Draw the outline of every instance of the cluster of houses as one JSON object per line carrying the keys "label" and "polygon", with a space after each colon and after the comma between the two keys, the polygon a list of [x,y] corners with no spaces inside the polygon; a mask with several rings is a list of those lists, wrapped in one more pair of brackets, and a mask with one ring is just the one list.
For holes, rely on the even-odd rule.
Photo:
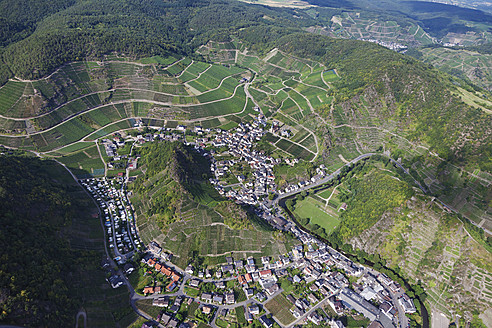
{"label": "cluster of houses", "polygon": [[[298,283],[304,280],[307,284],[314,281],[310,286],[308,290],[327,299],[328,303],[338,315],[342,315],[347,311],[355,310],[371,320],[376,321],[384,328],[392,328],[398,325],[398,310],[407,313],[415,313],[416,309],[411,299],[404,292],[398,284],[383,274],[355,263],[327,245],[292,225],[291,232],[302,242],[305,248],[298,246],[293,249],[291,258],[294,262],[293,267],[301,270],[300,274],[292,277],[292,283]],[[317,298],[308,294],[307,299],[301,300],[288,297],[294,306],[291,311],[295,317],[300,317],[309,309],[309,305],[316,305]],[[348,276],[357,277],[357,282],[349,285]],[[398,304],[395,304],[393,295],[398,298]],[[339,270],[330,270],[334,267]],[[307,247],[307,251],[302,250]]]}
{"label": "cluster of houses", "polygon": [[219,305],[226,304],[230,305],[235,303],[236,302],[234,294],[234,292],[231,292],[227,293],[202,293],[200,297],[200,299],[204,302],[209,303],[213,303]]}
{"label": "cluster of houses", "polygon": [[[288,293],[287,298],[291,304],[290,311],[295,318],[304,317],[317,325],[326,320],[312,309],[322,301],[328,303],[337,314],[341,315],[355,310],[374,322],[370,328],[393,328],[399,324],[398,312],[413,313],[417,310],[412,301],[402,290],[398,284],[379,272],[364,267],[353,262],[329,246],[297,228],[294,224],[282,217],[271,213],[260,200],[261,196],[273,191],[282,194],[298,190],[323,178],[326,174],[326,167],[320,166],[316,171],[316,175],[310,180],[287,186],[282,190],[277,190],[274,180],[273,167],[281,162],[253,149],[254,142],[260,140],[265,133],[266,119],[259,113],[253,123],[241,123],[234,131],[212,130],[195,127],[194,132],[200,136],[194,143],[196,150],[206,156],[205,146],[210,145],[217,148],[225,147],[233,159],[217,161],[211,156],[211,169],[215,176],[211,181],[221,194],[246,204],[260,204],[259,215],[276,227],[292,232],[301,243],[288,253],[273,260],[267,257],[261,258],[261,265],[257,265],[252,257],[243,260],[226,257],[227,263],[219,267],[215,274],[217,278],[229,274],[236,276],[248,299],[256,299],[260,302],[264,302],[282,292],[278,279],[286,279],[293,284],[302,284],[304,292],[300,295]],[[105,210],[108,234],[122,222],[128,222],[132,218],[128,203],[121,201],[117,191],[109,186],[106,180],[93,180],[85,187],[92,192]],[[205,314],[211,314],[214,308],[236,303],[234,292],[226,292],[224,281],[214,281],[218,290],[224,288],[224,292],[203,292],[199,297],[203,303],[201,310]],[[162,256],[160,247],[154,242],[147,246],[154,256],[148,256],[144,259],[145,263],[170,279],[169,284],[164,288],[168,291],[172,291],[179,286],[180,274],[161,264],[157,258]],[[239,188],[227,188],[222,180],[237,163],[245,162],[251,167],[252,181],[238,173]],[[176,141],[185,139],[177,133],[165,134],[167,128],[162,128],[159,133],[136,137],[135,141],[140,143],[162,140]],[[202,278],[213,278],[208,269],[198,272],[198,278],[194,276],[194,269],[189,265],[184,272],[193,276],[189,281],[190,287],[198,288]],[[261,311],[257,304],[251,303],[245,309],[245,318],[251,322]],[[108,156],[120,144],[121,140],[104,142]],[[115,236],[116,240],[109,240],[123,250],[129,250],[128,245],[123,244],[123,248],[119,247],[121,241],[127,241],[119,231]],[[163,292],[163,286],[147,286],[144,290],[145,295]],[[162,314],[169,317],[159,318],[168,326],[176,326],[180,323],[167,314]],[[165,298],[155,298],[155,306],[174,308]],[[269,328],[273,325],[272,320],[263,315],[258,318],[264,327]],[[341,321],[333,321],[329,323],[334,328],[343,328]],[[212,141],[201,135],[215,131]],[[186,126],[178,126],[175,130],[182,132],[186,131]],[[348,277],[355,277],[356,283],[349,283]],[[295,164],[295,160],[285,161],[290,165]],[[104,188],[104,193],[100,195],[98,190]],[[290,268],[296,269],[296,274],[292,274]],[[130,228],[134,233],[134,226],[128,224]],[[136,234],[134,240],[138,240]]]}
{"label": "cluster of houses", "polygon": [[[218,148],[227,147],[227,152],[236,159],[220,161],[216,161],[212,158],[211,171],[215,174],[215,179],[211,179],[212,184],[214,184],[219,193],[226,196],[247,204],[257,204],[259,195],[260,196],[276,190],[275,179],[273,172],[273,166],[281,161],[280,159],[275,159],[262,153],[252,149],[255,142],[260,140],[265,133],[266,120],[263,114],[258,114],[256,119],[251,123],[240,123],[238,127],[233,131],[218,131],[211,145]],[[223,183],[219,182],[224,176],[228,174],[232,166],[240,162],[244,162],[251,167],[252,175],[252,181],[241,174],[236,176],[241,185],[241,188],[234,188],[227,190]]]}
{"label": "cluster of houses", "polygon": [[[254,258],[250,257],[245,260],[235,260],[231,257],[226,258],[227,263],[220,266],[217,272],[234,274],[245,293],[248,299],[257,299],[260,303],[276,296],[281,290],[278,280],[282,278],[286,279],[293,284],[301,284],[305,287],[300,295],[288,294],[287,298],[291,304],[290,311],[295,318],[304,317],[317,325],[326,319],[310,309],[323,301],[330,305],[337,314],[342,316],[354,310],[371,320],[377,322],[378,326],[372,328],[393,328],[398,325],[398,311],[413,314],[416,310],[411,299],[406,295],[398,284],[383,274],[355,263],[327,245],[293,226],[291,230],[302,243],[294,247],[288,254],[282,255],[274,260],[269,257],[261,257],[261,264],[256,265]],[[208,293],[202,293],[200,298],[203,302],[220,305],[234,303],[234,294]],[[258,305],[251,304],[245,308],[245,318],[252,321],[259,312]],[[189,285],[198,289],[201,282],[198,278],[192,278]],[[330,325],[337,328],[343,328],[342,322],[332,321]],[[225,288],[224,281],[216,281],[217,288]],[[357,282],[350,284],[348,277],[355,277]],[[186,270],[192,275],[194,271],[190,264]],[[293,276],[287,268],[295,269],[297,273]],[[398,297],[398,304],[394,304],[394,296]],[[212,276],[206,269],[207,278]],[[204,273],[200,271],[202,278]]]}
{"label": "cluster of houses", "polygon": [[[164,297],[154,298],[152,305],[158,307],[166,309],[160,313],[156,318],[158,322],[167,327],[174,328],[180,327],[181,328],[188,328],[189,326],[185,324],[181,323],[175,315],[179,310],[182,304],[185,300],[185,296],[177,296],[173,301],[171,298],[163,296]],[[190,304],[193,300],[189,297],[186,303]]]}
{"label": "cluster of houses", "polygon": [[[142,260],[142,262],[147,264],[149,267],[153,268],[159,274],[161,274],[169,278],[170,280],[169,284],[165,288],[166,290],[171,292],[177,287],[179,286],[179,281],[182,277],[177,272],[165,265],[160,263],[159,260],[151,256],[147,255]],[[145,295],[150,294],[157,294],[163,292],[162,286],[145,286],[143,292]]]}

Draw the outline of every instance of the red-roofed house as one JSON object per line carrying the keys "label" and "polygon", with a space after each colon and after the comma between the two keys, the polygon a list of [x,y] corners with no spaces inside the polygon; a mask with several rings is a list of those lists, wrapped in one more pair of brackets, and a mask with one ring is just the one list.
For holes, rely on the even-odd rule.
{"label": "red-roofed house", "polygon": [[171,276],[171,279],[176,282],[176,280],[177,282],[180,278],[181,277],[173,272]]}
{"label": "red-roofed house", "polygon": [[169,276],[171,276],[172,272],[167,268],[163,266],[161,269],[161,271],[164,275]]}
{"label": "red-roofed house", "polygon": [[252,277],[251,274],[247,273],[244,277],[245,277],[246,282],[249,283],[252,281]]}

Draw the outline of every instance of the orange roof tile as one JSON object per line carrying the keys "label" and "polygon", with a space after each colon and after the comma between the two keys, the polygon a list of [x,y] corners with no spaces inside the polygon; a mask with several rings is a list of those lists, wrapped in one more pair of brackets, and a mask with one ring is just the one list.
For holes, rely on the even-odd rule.
{"label": "orange roof tile", "polygon": [[164,275],[169,276],[171,276],[172,272],[167,268],[163,266],[161,269],[161,271]]}

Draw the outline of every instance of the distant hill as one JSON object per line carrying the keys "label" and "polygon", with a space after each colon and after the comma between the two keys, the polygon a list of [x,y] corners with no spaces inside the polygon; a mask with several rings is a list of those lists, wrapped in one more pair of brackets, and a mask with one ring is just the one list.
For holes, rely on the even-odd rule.
{"label": "distant hill", "polygon": [[[111,0],[78,2],[58,0],[53,6],[41,3],[32,10],[25,10],[31,6],[24,6],[15,1],[3,0],[0,4],[0,8],[8,8],[0,14],[0,24],[5,26],[4,35],[0,39],[4,47],[0,52],[2,61],[0,65],[0,84],[5,83],[6,79],[13,76],[24,78],[38,78],[50,73],[59,66],[67,62],[89,57],[96,58],[111,52],[117,52],[136,57],[174,53],[191,55],[197,47],[212,38],[223,39],[236,30],[250,25],[268,25],[297,26],[307,24],[310,20],[308,15],[301,14],[305,19],[299,22],[288,9],[273,10],[259,6],[254,7],[238,2],[230,0],[218,2],[210,0],[186,1],[173,0],[169,1]],[[50,7],[48,11],[41,9]]]}

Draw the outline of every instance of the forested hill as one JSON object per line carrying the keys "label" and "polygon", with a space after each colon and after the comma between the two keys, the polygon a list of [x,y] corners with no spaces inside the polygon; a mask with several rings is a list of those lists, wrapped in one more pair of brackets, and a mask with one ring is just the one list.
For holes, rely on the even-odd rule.
{"label": "forested hill", "polygon": [[[0,10],[0,27],[0,41],[2,62],[0,66],[0,84],[4,83],[6,79],[14,75],[23,78],[38,78],[47,74],[64,63],[88,57],[97,57],[114,51],[131,56],[163,55],[169,52],[192,55],[197,46],[205,43],[212,38],[220,40],[226,38],[235,31],[244,27],[261,24],[298,27],[312,22],[306,14],[294,13],[290,9],[273,10],[260,6],[251,6],[231,0],[145,0],[112,0],[90,1],[59,0],[48,5],[43,1],[35,5],[29,1],[1,0],[0,8],[10,8],[5,10]],[[36,10],[48,6],[50,10]],[[34,7],[32,11],[25,8]],[[298,20],[299,15],[304,16]]]}
{"label": "forested hill", "polygon": [[[53,161],[23,156],[1,154],[0,159],[0,246],[1,250],[0,273],[0,322],[31,327],[68,327],[74,325],[74,315],[83,302],[80,294],[86,282],[79,276],[98,267],[102,248],[102,239],[95,238],[101,236],[98,217],[90,219],[92,214],[98,214],[95,206],[64,169]],[[70,231],[80,219],[85,225],[94,224],[99,231],[86,240],[87,227],[77,226],[78,232]],[[91,278],[99,277],[100,272]],[[90,247],[91,251],[83,250]]]}

